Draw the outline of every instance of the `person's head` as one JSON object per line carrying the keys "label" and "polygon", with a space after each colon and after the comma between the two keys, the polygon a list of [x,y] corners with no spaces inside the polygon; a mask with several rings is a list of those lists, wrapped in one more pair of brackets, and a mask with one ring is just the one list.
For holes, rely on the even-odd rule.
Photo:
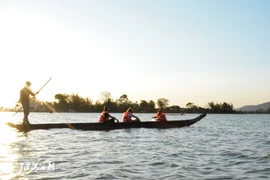
{"label": "person's head", "polygon": [[103,111],[109,111],[109,108],[105,106],[104,105]]}
{"label": "person's head", "polygon": [[162,109],[159,109],[158,112],[159,113],[161,114],[162,113]]}
{"label": "person's head", "polygon": [[133,111],[132,108],[128,108],[127,112],[132,112]]}
{"label": "person's head", "polygon": [[26,81],[26,85],[29,86],[32,84],[30,81]]}

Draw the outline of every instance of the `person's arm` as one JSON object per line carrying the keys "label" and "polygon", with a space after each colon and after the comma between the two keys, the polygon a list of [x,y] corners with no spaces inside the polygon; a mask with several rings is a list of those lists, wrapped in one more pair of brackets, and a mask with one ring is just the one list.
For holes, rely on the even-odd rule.
{"label": "person's arm", "polygon": [[133,117],[137,119],[140,119],[138,117],[132,114],[131,113],[131,117]]}
{"label": "person's arm", "polygon": [[167,121],[166,115],[164,113],[164,119]]}
{"label": "person's arm", "polygon": [[31,88],[27,87],[27,89],[32,96],[34,96],[38,93],[34,93]]}
{"label": "person's arm", "polygon": [[37,93],[32,92],[31,94],[34,98],[35,97]]}

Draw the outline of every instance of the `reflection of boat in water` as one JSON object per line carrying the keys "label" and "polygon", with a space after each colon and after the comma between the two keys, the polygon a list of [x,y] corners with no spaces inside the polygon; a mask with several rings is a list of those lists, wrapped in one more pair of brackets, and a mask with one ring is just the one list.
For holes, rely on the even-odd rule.
{"label": "reflection of boat in water", "polygon": [[7,123],[8,126],[18,129],[20,131],[25,131],[41,129],[62,128],[67,128],[85,130],[112,130],[119,129],[140,128],[155,128],[160,129],[175,128],[179,128],[192,125],[199,121],[207,115],[203,114],[195,118],[186,120],[175,120],[163,122],[158,122],[148,121],[144,122],[128,123],[121,123],[123,122],[117,123],[61,123],[41,124],[35,124],[27,125],[19,124],[15,124],[8,122]]}

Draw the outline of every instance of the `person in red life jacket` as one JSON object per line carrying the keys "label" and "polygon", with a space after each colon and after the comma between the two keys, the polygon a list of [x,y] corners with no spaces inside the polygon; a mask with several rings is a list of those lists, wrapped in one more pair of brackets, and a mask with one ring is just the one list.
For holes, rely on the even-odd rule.
{"label": "person in red life jacket", "polygon": [[99,123],[114,123],[116,118],[110,115],[108,111],[110,110],[105,106],[104,105],[103,111],[100,116],[99,121]]}
{"label": "person in red life jacket", "polygon": [[23,124],[30,124],[28,120],[28,116],[30,112],[30,104],[29,106],[30,100],[30,95],[34,97],[35,95],[39,93],[39,92],[34,93],[30,88],[31,84],[31,82],[29,81],[27,81],[25,87],[20,90],[20,100],[23,110],[24,113]]}
{"label": "person in red life jacket", "polygon": [[[136,122],[140,122],[140,120],[137,116],[133,115],[133,112],[132,108],[128,108],[127,110],[123,115],[123,122],[125,123]],[[136,120],[132,120],[132,117],[136,118],[134,119]]]}
{"label": "person in red life jacket", "polygon": [[157,116],[155,116],[151,118],[156,118],[157,121],[162,122],[167,121],[166,115],[165,115],[161,109],[159,109],[156,115]]}

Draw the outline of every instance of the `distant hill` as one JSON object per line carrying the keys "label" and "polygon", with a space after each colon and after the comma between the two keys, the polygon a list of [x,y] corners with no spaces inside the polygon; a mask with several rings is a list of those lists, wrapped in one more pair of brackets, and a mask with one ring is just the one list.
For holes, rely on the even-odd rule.
{"label": "distant hill", "polygon": [[267,111],[270,107],[270,102],[265,102],[267,103],[264,103],[256,105],[247,105],[240,108],[235,109],[237,110],[246,111],[255,111],[261,109],[264,111]]}

